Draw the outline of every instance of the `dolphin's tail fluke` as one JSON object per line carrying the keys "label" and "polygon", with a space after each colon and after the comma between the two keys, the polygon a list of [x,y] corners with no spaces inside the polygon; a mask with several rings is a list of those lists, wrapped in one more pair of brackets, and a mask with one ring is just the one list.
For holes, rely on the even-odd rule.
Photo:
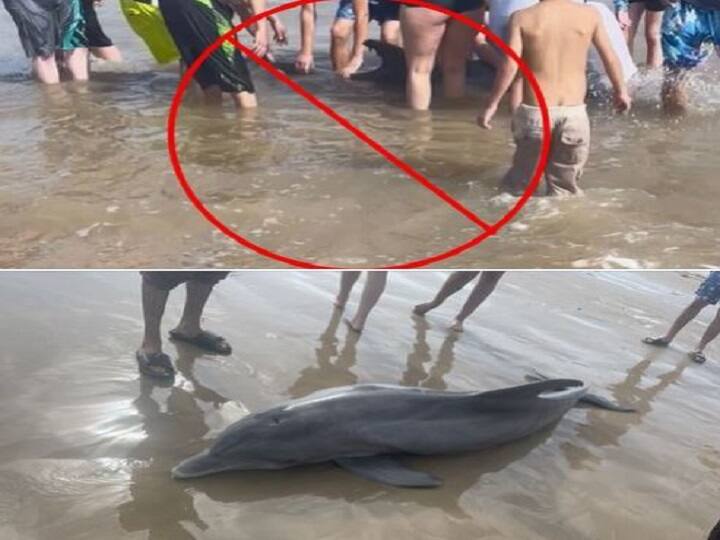
{"label": "dolphin's tail fluke", "polygon": [[[636,412],[636,409],[623,406],[612,402],[606,398],[591,393],[587,393],[578,401],[584,405],[599,408],[616,412],[622,412],[627,413]],[[534,371],[530,374],[526,375],[526,380],[533,382],[537,382],[550,380],[548,377],[536,371]]]}

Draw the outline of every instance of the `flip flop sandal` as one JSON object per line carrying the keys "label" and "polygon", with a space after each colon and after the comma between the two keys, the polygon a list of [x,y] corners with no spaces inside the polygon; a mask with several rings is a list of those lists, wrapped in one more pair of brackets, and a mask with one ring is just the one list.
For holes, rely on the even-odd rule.
{"label": "flip flop sandal", "polygon": [[690,359],[699,364],[701,364],[705,363],[707,359],[706,358],[703,352],[695,351],[690,353],[689,352]]}
{"label": "flip flop sandal", "polygon": [[646,344],[659,347],[666,347],[670,346],[668,341],[664,339],[659,337],[655,338],[651,337],[647,337],[642,340],[642,342]]}
{"label": "flip flop sandal", "polygon": [[136,351],[136,358],[140,373],[149,377],[160,379],[172,379],[175,375],[175,371],[170,358],[167,354],[161,353],[147,354],[142,351]]}
{"label": "flip flop sandal", "polygon": [[229,355],[233,352],[231,347],[224,338],[208,331],[201,331],[201,333],[192,337],[187,336],[175,331],[170,331],[169,334],[171,340],[179,341],[193,345],[208,352],[221,355]]}

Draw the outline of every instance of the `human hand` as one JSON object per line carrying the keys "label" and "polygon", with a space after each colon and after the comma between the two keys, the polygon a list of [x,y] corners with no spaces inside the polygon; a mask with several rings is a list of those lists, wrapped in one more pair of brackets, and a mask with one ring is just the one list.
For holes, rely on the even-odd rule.
{"label": "human hand", "polygon": [[628,10],[622,10],[617,13],[617,19],[620,26],[622,30],[625,30],[631,26],[631,22]]}
{"label": "human hand", "polygon": [[268,30],[266,24],[259,24],[254,38],[253,48],[252,46],[253,53],[262,58],[266,56],[269,51],[269,47]]}
{"label": "human hand", "polygon": [[288,35],[287,30],[284,24],[280,21],[276,20],[273,26],[273,38],[276,43],[280,45],[288,45]]}
{"label": "human hand", "polygon": [[314,68],[314,56],[310,53],[306,53],[300,52],[296,58],[295,63],[295,68],[298,73],[305,74],[309,74]]}
{"label": "human hand", "polygon": [[356,56],[358,57],[353,57],[347,65],[338,72],[344,79],[348,79],[355,73],[359,70],[363,63],[363,56]]}
{"label": "human hand", "polygon": [[631,108],[632,100],[627,90],[624,89],[618,92],[616,91],[614,95],[614,105],[616,109],[619,113],[627,113]]}
{"label": "human hand", "polygon": [[490,123],[497,111],[498,105],[497,103],[488,103],[484,110],[478,115],[477,121],[479,126],[485,129],[492,129],[491,123]]}

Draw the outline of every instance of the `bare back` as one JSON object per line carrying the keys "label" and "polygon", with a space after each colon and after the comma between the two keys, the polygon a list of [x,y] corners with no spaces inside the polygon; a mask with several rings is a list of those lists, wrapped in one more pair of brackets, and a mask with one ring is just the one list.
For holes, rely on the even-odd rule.
{"label": "bare back", "polygon": [[[510,30],[511,34],[515,33],[515,38],[521,40],[522,58],[534,73],[549,106],[568,106],[584,104],[587,87],[586,69],[589,50],[600,21],[596,10],[591,7],[576,3],[571,0],[542,0],[538,5],[525,9],[514,14]],[[524,103],[530,105],[538,105],[535,95],[525,79]]]}

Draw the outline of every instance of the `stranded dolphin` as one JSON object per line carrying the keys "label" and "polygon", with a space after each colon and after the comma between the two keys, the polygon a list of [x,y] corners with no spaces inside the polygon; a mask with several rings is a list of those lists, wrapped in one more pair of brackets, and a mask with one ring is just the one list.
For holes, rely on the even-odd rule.
{"label": "stranded dolphin", "polygon": [[246,417],[229,426],[210,448],[182,462],[172,470],[173,478],[183,479],[236,470],[281,469],[311,463],[332,462],[367,479],[401,487],[436,487],[442,482],[432,475],[407,468],[396,460],[397,455],[438,455],[481,450],[518,440],[552,425],[561,419],[570,409],[583,402],[615,411],[630,411],[591,394],[582,381],[570,379],[550,379],[515,387],[485,392],[452,392],[388,385],[358,385],[325,390]]}

